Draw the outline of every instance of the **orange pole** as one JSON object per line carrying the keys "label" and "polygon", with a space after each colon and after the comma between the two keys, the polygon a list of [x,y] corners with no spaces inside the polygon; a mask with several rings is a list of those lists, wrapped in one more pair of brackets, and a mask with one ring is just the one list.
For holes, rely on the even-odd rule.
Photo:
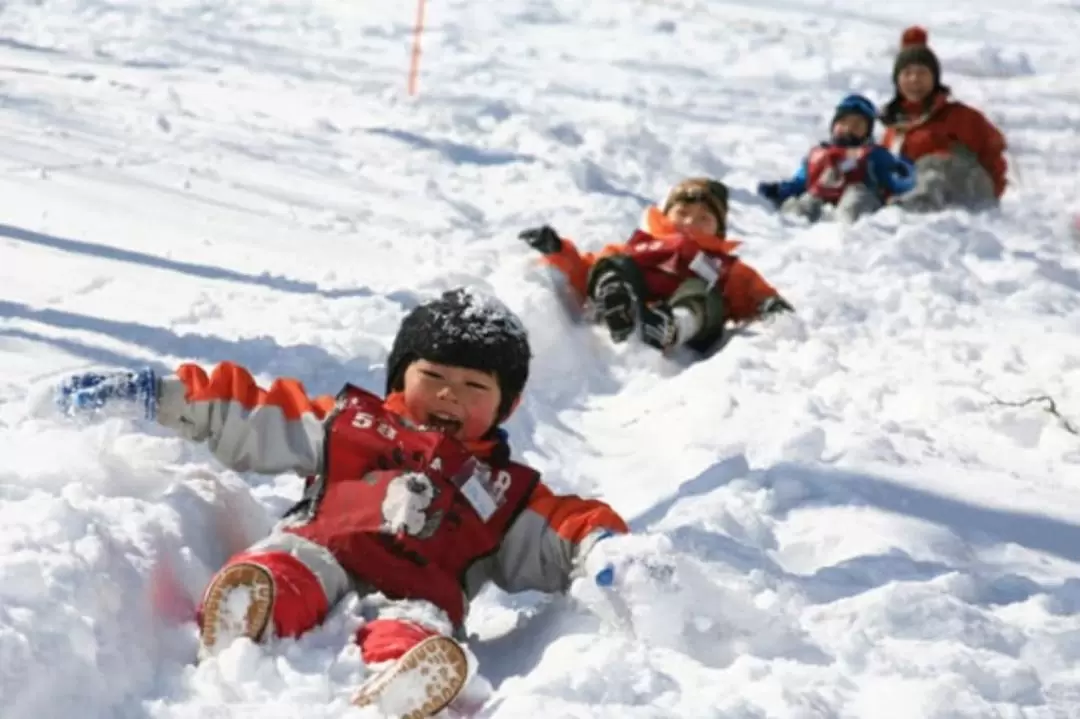
{"label": "orange pole", "polygon": [[421,52],[421,39],[424,23],[426,0],[417,0],[417,10],[414,28],[413,43],[410,68],[408,80],[408,91],[409,95],[415,95],[418,77]]}

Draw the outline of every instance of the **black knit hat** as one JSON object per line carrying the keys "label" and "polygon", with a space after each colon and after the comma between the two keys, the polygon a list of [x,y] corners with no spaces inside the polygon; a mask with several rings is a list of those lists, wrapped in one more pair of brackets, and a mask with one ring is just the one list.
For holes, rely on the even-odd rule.
{"label": "black knit hat", "polygon": [[412,362],[418,359],[495,374],[501,394],[496,425],[505,420],[524,389],[528,375],[531,353],[526,330],[518,317],[497,299],[475,293],[463,287],[442,293],[441,297],[418,306],[403,319],[387,361],[387,394],[404,389],[404,373]]}
{"label": "black knit hat", "polygon": [[941,87],[941,70],[938,58],[928,45],[928,33],[924,28],[917,26],[911,26],[903,32],[901,40],[901,49],[894,62],[893,75],[893,82],[896,87],[900,73],[905,68],[912,65],[920,65],[929,69],[934,79],[934,89]]}

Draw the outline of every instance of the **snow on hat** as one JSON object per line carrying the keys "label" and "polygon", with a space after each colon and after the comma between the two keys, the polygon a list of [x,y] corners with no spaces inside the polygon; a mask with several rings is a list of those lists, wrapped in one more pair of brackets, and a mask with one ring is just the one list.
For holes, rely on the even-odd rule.
{"label": "snow on hat", "polygon": [[402,321],[387,361],[387,394],[404,389],[404,373],[412,362],[418,359],[495,374],[501,392],[501,398],[496,425],[504,420],[523,391],[528,376],[531,353],[526,330],[518,317],[496,298],[462,288],[445,291],[440,298],[428,301],[412,310]]}
{"label": "snow on hat", "polygon": [[910,26],[903,31],[901,38],[901,48],[894,62],[893,75],[893,81],[895,86],[902,69],[912,65],[920,65],[929,69],[934,79],[935,88],[940,87],[941,72],[939,60],[928,44],[928,33],[925,28],[918,26]]}
{"label": "snow on hat", "polygon": [[666,215],[675,204],[682,202],[688,203],[701,202],[705,204],[718,220],[721,235],[726,224],[726,219],[728,212],[728,188],[721,182],[704,177],[696,177],[683,180],[674,186],[669,192],[661,210]]}

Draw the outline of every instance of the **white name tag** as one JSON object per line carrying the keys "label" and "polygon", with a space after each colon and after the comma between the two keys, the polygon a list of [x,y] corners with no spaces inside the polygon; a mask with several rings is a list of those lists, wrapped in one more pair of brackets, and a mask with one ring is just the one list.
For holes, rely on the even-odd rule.
{"label": "white name tag", "polygon": [[707,282],[710,287],[716,283],[719,277],[719,272],[709,257],[705,253],[699,252],[694,257],[689,265],[689,269]]}
{"label": "white name tag", "polygon": [[488,521],[496,511],[497,507],[496,503],[487,490],[476,476],[472,476],[461,486],[460,490],[483,521]]}

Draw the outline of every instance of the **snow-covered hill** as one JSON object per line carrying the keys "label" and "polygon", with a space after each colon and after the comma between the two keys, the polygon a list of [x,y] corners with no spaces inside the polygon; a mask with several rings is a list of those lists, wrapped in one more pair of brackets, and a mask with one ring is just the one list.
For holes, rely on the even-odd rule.
{"label": "snow-covered hill", "polygon": [[[0,9],[0,714],[7,719],[363,717],[346,700],[362,673],[347,605],[325,627],[267,653],[243,642],[195,669],[190,603],[226,556],[260,535],[300,489],[295,477],[244,477],[220,470],[204,451],[123,416],[79,424],[49,413],[48,388],[66,374],[84,369],[237,360],[263,377],[299,376],[313,392],[335,392],[346,380],[381,389],[385,356],[400,317],[420,299],[461,283],[494,291],[526,319],[537,355],[526,403],[509,424],[517,453],[543,470],[553,487],[606,497],[640,533],[622,544],[662,570],[662,577],[629,576],[622,595],[634,618],[629,626],[595,595],[570,600],[485,593],[471,616],[472,646],[495,693],[482,717],[1080,717],[1080,249],[1069,228],[1080,207],[1080,5],[1064,0],[868,4],[852,0],[444,1],[429,5],[419,98],[405,95],[413,3],[302,0],[200,1],[11,0]],[[717,175],[733,188],[732,234],[746,240],[742,254],[797,305],[799,315],[749,330],[708,362],[684,367],[569,324],[517,231],[547,221],[590,248],[623,239],[646,203],[685,174]],[[886,101],[899,32],[913,21],[926,25],[951,87],[999,122],[1011,142],[1011,188],[999,212],[906,216],[892,208],[849,229],[784,222],[752,194],[756,181],[784,177],[822,132],[836,100],[852,90]]]}

